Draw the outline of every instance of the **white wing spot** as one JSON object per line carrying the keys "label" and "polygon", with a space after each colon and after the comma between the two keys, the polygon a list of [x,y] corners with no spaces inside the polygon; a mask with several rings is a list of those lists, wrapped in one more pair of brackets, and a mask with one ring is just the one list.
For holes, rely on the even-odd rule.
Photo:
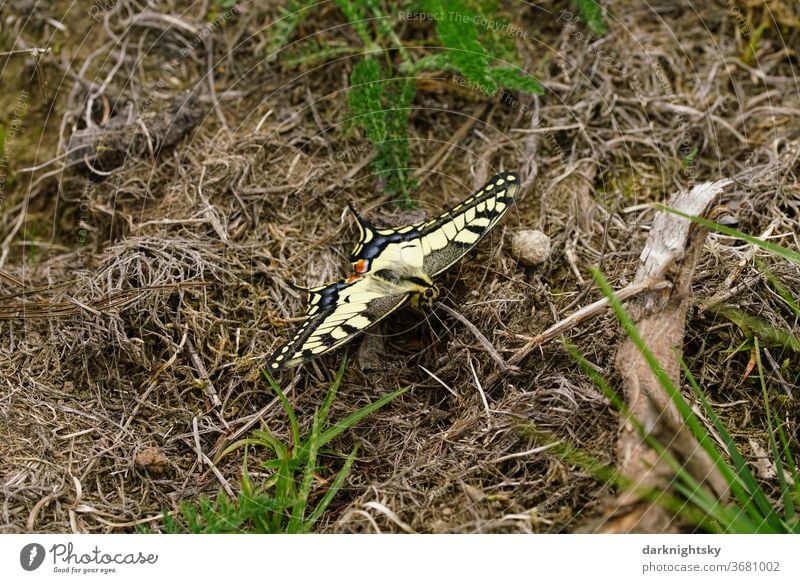
{"label": "white wing spot", "polygon": [[465,229],[459,232],[455,239],[456,241],[469,244],[473,243],[478,239],[478,235],[469,231]]}
{"label": "white wing spot", "polygon": [[271,368],[276,369],[280,366],[279,365],[277,362],[275,362],[271,364]]}
{"label": "white wing spot", "polygon": [[319,354],[323,352],[327,349],[327,347],[323,345],[319,345],[312,348],[311,347],[311,352],[314,354]]}
{"label": "white wing spot", "polygon": [[331,331],[331,335],[334,339],[338,340],[342,340],[348,336],[348,334],[343,328],[339,327],[338,327]]}
{"label": "white wing spot", "polygon": [[514,182],[516,179],[517,178],[513,175],[509,175],[507,178],[508,181],[510,182]]}
{"label": "white wing spot", "polygon": [[369,326],[372,322],[367,318],[361,315],[356,315],[351,319],[349,323],[350,325],[359,329],[363,329]]}
{"label": "white wing spot", "polygon": [[499,186],[503,185],[505,182],[506,181],[502,178],[500,178],[496,181],[496,185]]}
{"label": "white wing spot", "polygon": [[424,256],[427,256],[431,254],[432,250],[430,244],[428,240],[428,237],[423,237],[421,240],[421,245],[422,251]]}
{"label": "white wing spot", "polygon": [[495,185],[494,184],[490,184],[486,186],[485,189],[486,190],[488,191],[493,190]]}

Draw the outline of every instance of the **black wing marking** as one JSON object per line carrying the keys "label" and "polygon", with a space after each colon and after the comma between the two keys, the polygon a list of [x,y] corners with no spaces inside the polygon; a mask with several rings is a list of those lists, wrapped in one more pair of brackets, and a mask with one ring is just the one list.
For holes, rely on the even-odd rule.
{"label": "black wing marking", "polygon": [[[433,277],[445,271],[472,249],[498,222],[511,206],[520,187],[518,174],[512,173],[502,173],[495,176],[468,199],[435,218],[399,228],[377,228],[354,212],[359,230],[359,240],[352,253],[352,260],[356,273],[365,273],[373,269],[373,263],[391,246],[403,247],[403,255],[413,257],[419,253],[409,253],[409,245],[419,244],[424,272]],[[413,264],[419,262],[412,259]]]}
{"label": "black wing marking", "polygon": [[266,364],[269,372],[279,372],[287,368],[299,365],[331,351],[348,342],[405,304],[411,295],[407,292],[394,293],[370,276],[354,276],[348,279],[308,289],[308,305],[305,321],[291,339],[277,349]]}

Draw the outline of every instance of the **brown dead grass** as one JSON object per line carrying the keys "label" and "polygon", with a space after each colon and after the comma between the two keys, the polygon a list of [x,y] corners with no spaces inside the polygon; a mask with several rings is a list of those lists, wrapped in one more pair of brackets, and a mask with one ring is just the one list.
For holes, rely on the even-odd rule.
{"label": "brown dead grass", "polygon": [[[274,21],[278,10],[249,6],[167,76],[160,67],[185,45],[203,20],[175,7],[185,27],[170,27],[156,16],[129,27],[129,2],[119,1],[81,45],[77,36],[62,39],[64,59],[46,59],[38,65],[48,82],[43,95],[33,91],[27,129],[14,167],[36,166],[64,153],[72,126],[85,112],[87,88],[101,85],[112,115],[122,115],[130,100],[155,95],[145,126],[181,91],[192,86],[206,112],[188,138],[169,148],[127,156],[103,179],[61,159],[19,178],[1,210],[4,278],[0,278],[0,523],[3,532],[126,532],[200,495],[238,488],[242,458],[228,454],[212,473],[207,463],[248,430],[264,425],[285,436],[288,424],[258,372],[273,346],[291,330],[305,300],[289,283],[316,284],[343,276],[355,233],[344,211],[349,200],[379,222],[401,224],[411,218],[388,205],[366,163],[371,152],[356,134],[343,131],[345,81],[354,59],[339,60],[301,74],[262,59],[269,32],[257,23]],[[667,7],[654,14],[642,3],[619,0],[610,4],[618,20],[604,38],[587,46],[558,19],[558,9],[506,8],[527,35],[517,41],[527,67],[545,81],[549,94],[514,108],[444,81],[420,85],[411,122],[412,160],[421,167],[478,111],[480,118],[434,172],[422,174],[418,198],[429,215],[452,205],[496,169],[520,169],[530,184],[513,212],[480,250],[445,278],[446,302],[470,320],[506,359],[524,344],[515,334],[532,336],[599,296],[588,270],[598,264],[617,287],[629,282],[654,212],[647,204],[695,182],[730,175],[740,182],[730,206],[741,229],[798,248],[800,109],[796,78],[798,29],[767,28],[757,46],[757,62],[744,63],[742,33],[721,4],[696,12]],[[497,372],[497,366],[464,325],[436,309],[421,325],[416,313],[401,313],[378,330],[385,338],[377,369],[357,366],[375,357],[352,358],[330,419],[337,419],[402,385],[413,389],[332,444],[340,454],[361,442],[357,462],[321,527],[325,532],[571,532],[600,513],[608,488],[531,437],[546,433],[611,463],[618,421],[612,408],[556,341],[523,362],[521,373],[486,387],[487,412],[476,382]],[[730,351],[743,343],[744,333],[717,309],[730,305],[797,335],[799,325],[740,243],[711,235],[697,273],[686,350],[690,365],[741,443],[767,445],[759,388],[748,372],[749,351]],[[306,427],[342,355],[337,353],[283,377]],[[797,436],[797,354],[769,345],[770,388],[792,435]],[[572,330],[568,336],[601,371],[610,371],[620,331],[608,313]],[[551,260],[538,268],[522,268],[507,255],[506,233],[520,227],[542,229],[554,240]],[[16,35],[32,46],[45,41],[47,16],[61,20],[57,4],[28,20],[15,16]],[[797,298],[800,294],[799,268],[757,253]],[[16,60],[3,69],[3,96],[10,95],[32,69]],[[337,11],[325,11],[304,23],[304,35],[342,21]],[[322,459],[321,478],[331,477],[342,461],[335,454]],[[682,167],[682,142],[699,151],[690,168]],[[209,50],[215,63],[212,94],[206,74]],[[765,9],[751,6],[747,17],[758,20]],[[337,40],[357,44],[348,31]],[[82,31],[79,14],[69,28]]]}

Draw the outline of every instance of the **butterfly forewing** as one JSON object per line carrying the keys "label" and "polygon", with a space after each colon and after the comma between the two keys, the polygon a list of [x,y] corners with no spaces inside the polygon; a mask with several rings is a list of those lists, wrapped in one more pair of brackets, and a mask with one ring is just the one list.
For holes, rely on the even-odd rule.
{"label": "butterfly forewing", "polygon": [[376,228],[356,214],[359,230],[359,240],[352,254],[352,262],[357,273],[363,273],[377,269],[376,262],[385,268],[385,256],[395,257],[399,253],[408,258],[411,264],[421,262],[422,270],[431,277],[442,273],[458,261],[476,245],[497,223],[508,210],[519,190],[519,177],[513,173],[502,173],[495,176],[468,199],[435,218],[399,228]]}

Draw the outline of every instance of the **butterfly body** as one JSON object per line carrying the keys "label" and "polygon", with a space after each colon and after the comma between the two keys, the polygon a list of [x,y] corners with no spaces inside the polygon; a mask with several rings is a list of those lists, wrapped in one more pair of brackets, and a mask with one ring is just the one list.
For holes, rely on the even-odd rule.
{"label": "butterfly body", "polygon": [[440,293],[432,278],[449,268],[465,255],[493,228],[508,209],[519,189],[519,179],[514,173],[503,173],[494,177],[470,198],[435,218],[398,228],[377,228],[354,212],[359,230],[359,240],[352,254],[353,274],[345,279],[306,290],[309,296],[306,320],[290,340],[278,348],[270,359],[267,367],[272,373],[300,364],[339,347],[404,305],[431,305]]}

